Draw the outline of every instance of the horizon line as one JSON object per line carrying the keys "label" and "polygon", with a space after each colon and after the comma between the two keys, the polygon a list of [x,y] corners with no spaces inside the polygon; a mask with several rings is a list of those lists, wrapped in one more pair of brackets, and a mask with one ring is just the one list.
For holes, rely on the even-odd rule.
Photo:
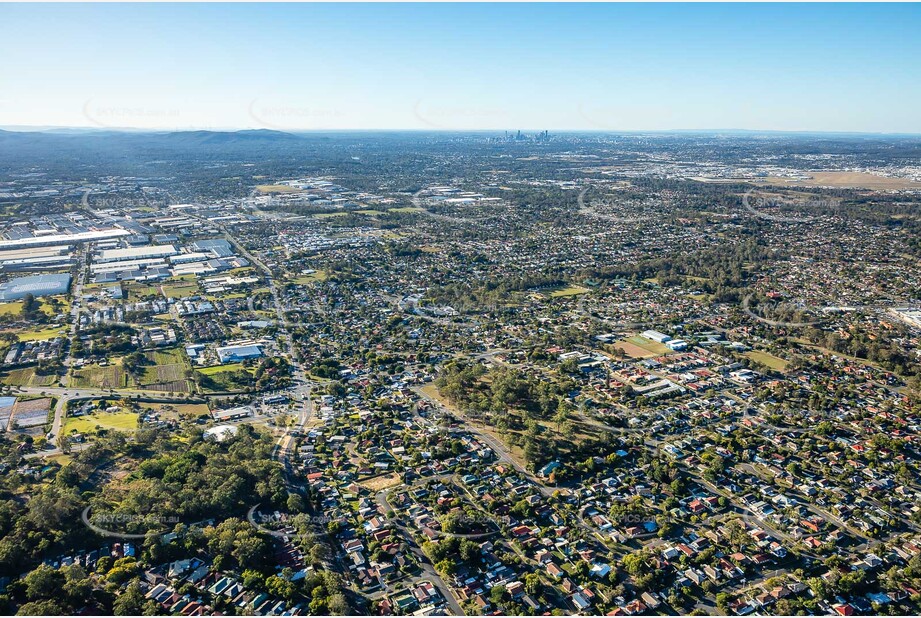
{"label": "horizon line", "polygon": [[0,130],[9,132],[32,133],[50,132],[60,130],[70,130],[90,132],[153,133],[215,132],[220,133],[234,133],[248,131],[262,131],[285,134],[309,134],[362,132],[383,133],[487,133],[494,134],[523,132],[528,133],[552,132],[570,134],[651,134],[703,133],[708,134],[730,133],[826,135],[879,136],[904,137],[921,137],[921,132],[901,131],[865,131],[843,130],[717,128],[622,129],[574,128],[524,128],[506,129],[484,128],[344,128],[301,128],[279,129],[264,127],[195,127],[173,128],[131,127],[111,127],[76,125],[0,125]]}

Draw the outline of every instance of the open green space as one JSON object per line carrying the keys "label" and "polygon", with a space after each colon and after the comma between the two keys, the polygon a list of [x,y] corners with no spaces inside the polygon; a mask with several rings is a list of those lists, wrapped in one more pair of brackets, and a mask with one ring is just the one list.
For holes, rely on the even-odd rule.
{"label": "open green space", "polygon": [[239,363],[227,364],[197,369],[199,386],[203,392],[218,392],[241,391],[251,385],[253,372]]}
{"label": "open green space", "polygon": [[199,293],[198,283],[193,281],[189,282],[182,282],[163,284],[162,290],[165,297],[173,299],[178,298],[184,298],[196,295]]}
{"label": "open green space", "polygon": [[145,352],[145,356],[149,364],[143,366],[139,375],[134,378],[138,388],[145,390],[158,390],[176,392],[189,392],[192,388],[187,376],[190,366],[187,361],[184,351],[177,347]]}
{"label": "open green space", "polygon": [[758,363],[771,369],[782,372],[785,371],[788,365],[788,361],[766,352],[757,350],[752,350],[745,353],[745,356]]}
{"label": "open green space", "polygon": [[578,285],[571,285],[567,286],[561,286],[544,291],[552,298],[566,297],[580,295],[589,292],[588,288]]}
{"label": "open green space", "polygon": [[294,279],[294,283],[300,285],[304,285],[326,280],[329,274],[324,271],[317,271],[311,274],[299,276],[298,278]]}
{"label": "open green space", "polygon": [[118,358],[103,366],[96,364],[87,365],[73,370],[71,375],[70,386],[76,388],[121,389],[128,388],[128,376],[122,365],[122,358]]}
{"label": "open green space", "polygon": [[12,386],[35,387],[51,386],[57,383],[57,376],[53,374],[49,375],[41,375],[36,373],[35,367],[24,367],[6,372],[0,380],[4,384]]}
{"label": "open green space", "polygon": [[127,297],[130,302],[135,302],[147,298],[160,296],[161,292],[158,286],[136,282],[132,282],[127,285]]}
{"label": "open green space", "polygon": [[627,338],[626,341],[652,353],[658,355],[664,355],[672,351],[665,345],[638,335]]}
{"label": "open green space", "polygon": [[[41,341],[63,336],[66,336],[66,329],[60,326],[41,329],[20,331],[14,331],[20,342],[31,341]],[[7,332],[11,331],[3,331]]]}
{"label": "open green space", "polygon": [[138,430],[138,414],[129,411],[121,410],[117,412],[96,411],[91,414],[75,417],[66,417],[63,429],[63,435],[74,433],[94,433],[100,430],[133,431]]}

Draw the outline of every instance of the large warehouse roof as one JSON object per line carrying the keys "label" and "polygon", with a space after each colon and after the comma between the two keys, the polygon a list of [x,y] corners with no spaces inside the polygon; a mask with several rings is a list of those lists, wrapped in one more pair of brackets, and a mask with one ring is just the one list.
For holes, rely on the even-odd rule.
{"label": "large warehouse roof", "polygon": [[0,285],[0,301],[9,301],[24,298],[28,293],[36,297],[46,295],[64,294],[68,291],[71,278],[70,274],[47,274],[13,279]]}
{"label": "large warehouse roof", "polygon": [[73,244],[84,242],[96,241],[130,235],[129,231],[122,229],[103,230],[82,232],[71,234],[59,234],[33,237],[17,238],[6,240],[0,240],[0,250],[17,249],[38,246],[61,245]]}
{"label": "large warehouse roof", "polygon": [[107,262],[126,261],[139,259],[167,257],[177,253],[176,248],[172,245],[154,245],[119,249],[101,250],[96,262]]}

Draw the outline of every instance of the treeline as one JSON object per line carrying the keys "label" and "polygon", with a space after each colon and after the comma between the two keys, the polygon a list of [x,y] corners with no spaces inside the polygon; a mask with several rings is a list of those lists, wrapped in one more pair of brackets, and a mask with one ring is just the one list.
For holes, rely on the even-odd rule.
{"label": "treeline", "polygon": [[434,381],[439,391],[464,410],[480,413],[489,412],[500,412],[513,408],[522,411],[526,418],[549,419],[557,412],[571,384],[563,382],[558,383],[535,378],[517,370],[503,367],[487,374],[486,368],[481,364],[456,361],[445,364],[443,373]]}
{"label": "treeline", "polygon": [[515,276],[499,277],[488,279],[478,284],[460,283],[450,284],[431,288],[428,292],[436,304],[448,304],[460,311],[493,308],[505,301],[513,293],[535,288],[551,287],[565,284],[565,279],[560,275],[552,274],[534,273]]}
{"label": "treeline", "polygon": [[634,279],[658,278],[660,285],[667,286],[683,283],[685,277],[694,277],[704,279],[695,282],[694,286],[712,295],[717,302],[738,302],[742,298],[741,290],[747,285],[750,271],[757,271],[758,265],[775,256],[772,250],[759,244],[755,238],[748,238],[738,243],[723,245],[695,252],[632,263],[626,263],[587,269],[580,272],[578,276],[590,279],[615,279],[619,278]]}
{"label": "treeline", "polygon": [[807,327],[804,332],[805,337],[814,344],[842,354],[873,362],[892,372],[904,377],[909,377],[921,374],[921,367],[906,351],[900,344],[878,333],[871,334],[861,331],[850,332],[848,337],[842,337],[838,332],[826,331],[812,327]]}

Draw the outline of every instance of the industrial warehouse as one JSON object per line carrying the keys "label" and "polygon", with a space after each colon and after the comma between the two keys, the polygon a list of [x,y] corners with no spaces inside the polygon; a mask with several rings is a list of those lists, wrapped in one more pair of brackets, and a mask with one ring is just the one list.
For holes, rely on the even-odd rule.
{"label": "industrial warehouse", "polygon": [[0,301],[12,301],[21,299],[30,294],[35,297],[52,295],[65,294],[69,289],[71,278],[70,274],[44,274],[13,279],[4,283],[0,284]]}

